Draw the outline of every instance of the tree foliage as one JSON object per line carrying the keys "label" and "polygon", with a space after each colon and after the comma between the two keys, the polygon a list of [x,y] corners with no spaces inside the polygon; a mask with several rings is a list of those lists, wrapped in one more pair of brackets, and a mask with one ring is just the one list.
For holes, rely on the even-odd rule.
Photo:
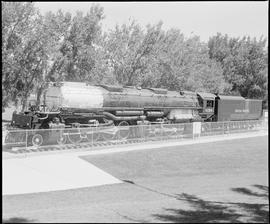
{"label": "tree foliage", "polygon": [[55,13],[49,12],[42,16],[34,6],[34,3],[26,2],[2,2],[2,61],[3,65],[2,74],[2,110],[11,103],[21,103],[25,108],[27,99],[33,91],[37,93],[38,103],[42,93],[47,86],[48,82],[69,81],[89,82],[95,84],[136,85],[134,86],[165,88],[172,90],[204,91],[213,93],[240,94],[245,97],[263,99],[266,103],[268,99],[267,89],[268,83],[267,75],[268,53],[266,49],[266,39],[262,38],[258,40],[249,37],[233,38],[226,35],[218,34],[210,38],[207,44],[201,42],[198,36],[187,37],[178,29],[170,29],[166,31],[162,28],[162,22],[144,27],[134,21],[116,26],[108,32],[102,31],[102,21],[105,17],[103,8],[98,5],[92,5],[86,14],[78,12],[74,15],[59,10]]}
{"label": "tree foliage", "polygon": [[251,39],[250,37],[236,38],[230,38],[226,35],[222,35],[218,33],[217,35],[211,38],[208,43],[209,49],[209,57],[221,63],[223,71],[223,75],[226,81],[232,85],[231,91],[235,91],[240,93],[243,97],[254,98],[265,98],[267,94],[267,85],[268,79],[267,74],[268,66],[268,53],[266,49],[266,39],[261,38],[257,41],[256,38]]}
{"label": "tree foliage", "polygon": [[34,81],[39,79],[42,73],[44,65],[45,52],[43,51],[39,37],[40,32],[39,25],[41,21],[41,17],[40,16],[31,3],[7,2],[2,2],[3,11],[2,20],[2,57],[3,65],[2,78],[3,100],[3,105],[7,106],[10,101],[18,102],[19,97],[22,99],[23,106],[25,106],[25,100],[34,86]]}

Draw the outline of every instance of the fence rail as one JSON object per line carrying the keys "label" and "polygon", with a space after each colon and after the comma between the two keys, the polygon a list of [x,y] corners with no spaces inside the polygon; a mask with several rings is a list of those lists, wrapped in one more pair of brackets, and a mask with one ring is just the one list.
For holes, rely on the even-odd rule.
{"label": "fence rail", "polygon": [[173,139],[181,139],[198,138],[203,136],[224,135],[238,133],[253,132],[263,130],[268,130],[267,122],[263,120],[256,120],[252,121],[243,121],[215,122],[203,123],[199,122],[175,124],[161,124],[126,126],[93,127],[87,128],[51,129],[17,130],[3,130],[2,137],[4,150],[25,150],[36,151],[60,149],[66,149],[80,147],[92,148],[96,146],[114,145],[126,143],[132,143],[156,141],[165,141]]}

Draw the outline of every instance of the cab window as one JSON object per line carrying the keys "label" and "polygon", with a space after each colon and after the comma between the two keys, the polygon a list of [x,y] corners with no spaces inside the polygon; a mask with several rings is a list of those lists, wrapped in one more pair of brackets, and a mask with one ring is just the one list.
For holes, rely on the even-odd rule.
{"label": "cab window", "polygon": [[206,105],[206,107],[213,107],[214,103],[215,102],[211,100],[207,100]]}
{"label": "cab window", "polygon": [[203,100],[199,98],[198,102],[199,100],[199,104],[202,108],[203,106]]}

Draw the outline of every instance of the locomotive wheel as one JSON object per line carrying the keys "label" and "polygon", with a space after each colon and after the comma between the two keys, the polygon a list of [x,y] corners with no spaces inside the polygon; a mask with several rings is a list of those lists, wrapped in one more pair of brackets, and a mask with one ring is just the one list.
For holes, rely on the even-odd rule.
{"label": "locomotive wheel", "polygon": [[178,135],[178,132],[176,131],[178,131],[176,127],[171,127],[173,128],[165,128],[163,129],[164,133],[163,131],[165,137],[172,137],[173,139],[173,137]]}
{"label": "locomotive wheel", "polygon": [[16,140],[16,135],[14,133],[10,132],[6,132],[2,134],[4,135],[2,137],[3,141],[2,144],[6,143],[5,144],[16,142],[18,138]]}
{"label": "locomotive wheel", "polygon": [[43,138],[41,134],[34,134],[32,138],[32,145],[37,147],[41,146],[43,142]]}
{"label": "locomotive wheel", "polygon": [[184,132],[184,126],[183,125],[179,125],[175,128],[177,128],[176,135],[176,136],[181,137],[183,136]]}
{"label": "locomotive wheel", "polygon": [[[4,133],[3,134],[2,139],[2,143],[3,149],[10,149],[12,148],[12,144],[10,144],[16,142],[16,140],[15,136],[13,136],[12,135],[12,133],[7,131]],[[14,133],[13,134],[14,135]]]}
{"label": "locomotive wheel", "polygon": [[99,138],[100,136],[99,129],[95,127],[93,128],[92,128],[88,130],[87,131],[86,133],[88,141],[92,142],[96,142]]}
{"label": "locomotive wheel", "polygon": [[57,143],[60,145],[62,145],[66,143],[67,139],[67,135],[64,135],[64,133],[60,133],[59,137],[57,139]]}
{"label": "locomotive wheel", "polygon": [[104,128],[101,132],[103,133],[101,134],[103,139],[106,141],[110,141],[113,140],[114,136],[115,138],[116,132],[116,128],[113,124],[113,126],[105,127]]}
{"label": "locomotive wheel", "polygon": [[117,134],[118,134],[118,138],[122,140],[127,139],[129,137],[130,131],[129,127],[124,128],[126,127],[123,126],[129,126],[129,123],[126,121],[122,121],[117,125],[120,127]]}
{"label": "locomotive wheel", "polygon": [[71,143],[76,144],[80,143],[82,139],[81,136],[80,130],[75,128],[76,129],[69,130],[68,134],[68,138]]}
{"label": "locomotive wheel", "polygon": [[156,125],[150,125],[146,127],[146,134],[145,132],[146,136],[146,137],[151,138],[155,138],[157,135],[157,130],[155,126]]}

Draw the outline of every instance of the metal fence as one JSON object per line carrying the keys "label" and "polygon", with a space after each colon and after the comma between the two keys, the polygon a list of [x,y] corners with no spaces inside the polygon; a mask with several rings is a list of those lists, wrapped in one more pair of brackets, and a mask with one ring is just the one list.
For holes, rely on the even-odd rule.
{"label": "metal fence", "polygon": [[85,147],[90,148],[98,146],[114,145],[126,143],[132,143],[156,141],[165,141],[175,139],[179,140],[184,139],[198,138],[203,136],[226,135],[236,133],[252,132],[269,129],[267,123],[263,120],[258,120],[254,121],[243,121],[200,123],[202,122],[174,124],[156,124],[146,125],[124,126],[94,127],[86,128],[54,129],[15,130],[3,130],[2,137],[4,150],[21,150],[25,149],[34,150],[39,150],[70,149],[78,147]]}

